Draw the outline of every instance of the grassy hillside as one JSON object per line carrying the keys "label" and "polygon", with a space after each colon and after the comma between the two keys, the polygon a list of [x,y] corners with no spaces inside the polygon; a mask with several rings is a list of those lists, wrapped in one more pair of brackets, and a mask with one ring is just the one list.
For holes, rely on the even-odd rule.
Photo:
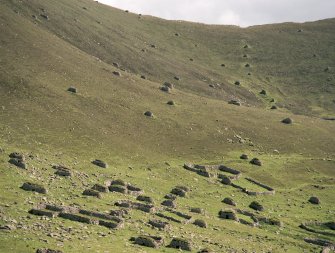
{"label": "grassy hillside", "polygon": [[[326,234],[308,232],[298,227],[300,223],[315,220],[322,222],[334,221],[335,159],[334,121],[324,121],[321,117],[333,117],[335,112],[334,93],[335,68],[334,19],[304,24],[283,24],[252,27],[245,29],[229,26],[212,26],[183,22],[175,22],[124,12],[92,1],[66,0],[22,1],[6,0],[0,2],[0,192],[0,225],[12,224],[16,230],[0,230],[0,252],[32,252],[41,247],[56,248],[66,252],[177,252],[164,246],[155,250],[138,246],[129,241],[130,237],[146,234],[164,236],[166,246],[174,236],[183,237],[193,242],[195,251],[209,247],[215,252],[302,252],[316,252],[320,247],[304,242],[303,238],[310,237],[334,241],[334,232],[320,227]],[[125,220],[125,227],[116,231],[93,225],[87,225],[58,218],[47,219],[27,214],[30,208],[42,202],[64,205],[77,205],[85,209],[106,212],[116,208],[113,202],[124,199],[136,200],[133,196],[110,192],[101,199],[83,196],[81,192],[97,183],[102,183],[109,179],[122,179],[144,190],[145,194],[152,197],[157,208],[174,186],[183,184],[191,189],[187,198],[177,198],[177,210],[188,214],[191,207],[200,207],[206,210],[204,215],[192,214],[193,219],[200,218],[208,222],[208,228],[199,228],[192,224],[171,223],[170,231],[160,231],[147,225],[147,221],[157,216],[132,209]],[[256,190],[260,189],[244,179],[250,177],[273,187],[277,192],[272,196],[250,196],[233,187],[221,184],[218,179],[203,177],[182,168],[185,162],[204,164],[223,164],[242,171],[242,176],[236,184]],[[258,228],[218,218],[218,211],[230,207],[220,201],[230,196],[238,203],[237,208],[252,211],[248,206],[255,199],[265,206],[264,216],[281,220],[285,226],[279,227],[264,224]],[[28,170],[23,170],[8,163],[8,155],[15,150],[26,155]],[[24,191],[18,187],[28,181],[39,183],[49,188],[46,195]],[[53,164],[61,164],[73,170],[75,174],[69,179],[54,175]],[[258,167],[238,158],[243,153],[260,158],[264,166]],[[175,87],[170,94],[159,90],[165,81],[172,82]],[[106,170],[90,163],[95,159],[102,159],[110,165]],[[321,205],[313,205],[307,202],[311,195],[320,197]],[[230,99],[241,99],[242,106],[227,104]],[[293,118],[293,125],[282,124],[281,120],[288,117]],[[71,85],[79,90],[76,94],[66,91]],[[154,118],[143,116],[147,110],[154,112]],[[270,110],[271,105],[277,105],[279,110]],[[267,95],[258,94],[263,89],[267,91]],[[170,100],[176,102],[173,106],[166,104]],[[114,75],[115,71],[121,72],[121,76]],[[238,79],[242,85],[234,84]]]}

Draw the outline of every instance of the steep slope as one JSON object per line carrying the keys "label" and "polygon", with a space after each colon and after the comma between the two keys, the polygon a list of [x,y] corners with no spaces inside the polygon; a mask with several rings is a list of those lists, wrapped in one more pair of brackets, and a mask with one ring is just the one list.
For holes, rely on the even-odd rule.
{"label": "steep slope", "polygon": [[[334,212],[334,153],[335,147],[334,122],[292,113],[333,115],[332,105],[328,102],[334,94],[330,81],[325,87],[313,84],[331,76],[334,57],[332,28],[335,21],[329,20],[304,25],[288,24],[254,27],[246,29],[166,21],[151,17],[141,17],[89,1],[5,1],[0,2],[0,149],[0,225],[15,224],[16,229],[8,233],[0,231],[0,252],[33,252],[40,247],[60,248],[65,252],[176,252],[176,250],[163,247],[153,250],[134,245],[128,239],[142,234],[159,235],[165,238],[165,246],[174,237],[183,237],[194,243],[194,251],[207,247],[217,252],[252,252],[262,247],[260,251],[285,252],[301,252],[301,248],[314,252],[320,248],[302,241],[306,237],[316,237],[333,241],[333,232],[325,228],[321,228],[324,233],[312,233],[298,228],[300,223],[313,220],[332,221]],[[107,179],[122,179],[143,189],[154,201],[155,207],[161,212],[164,195],[177,185],[185,185],[191,189],[186,198],[177,198],[177,210],[207,221],[208,229],[199,228],[190,223],[170,222],[171,228],[166,231],[160,231],[147,225],[149,219],[157,219],[157,215],[131,210],[125,221],[124,228],[116,231],[90,224],[86,225],[58,218],[50,219],[27,214],[31,207],[41,203],[76,206],[101,212],[109,212],[117,201],[127,199],[135,201],[135,196],[109,192],[101,199],[83,196],[81,192],[97,183],[103,184]],[[205,178],[183,168],[183,163],[188,161],[203,164],[224,164],[242,172],[242,177],[236,182],[243,187],[260,190],[257,186],[248,183],[245,177],[251,177],[275,188],[276,195],[253,196],[248,195],[235,188],[221,184],[217,178]],[[220,201],[227,196],[235,198],[240,209],[252,210],[247,206],[256,199],[267,208],[260,214],[266,217],[280,219],[286,226],[278,227],[262,223],[259,228],[217,218],[219,210],[231,208]],[[8,164],[8,154],[15,151],[25,154],[28,166],[27,171]],[[46,195],[34,194],[18,188],[27,181],[43,184],[49,189]],[[54,175],[53,164],[61,164],[71,168],[74,174],[70,179]],[[322,45],[316,51],[318,64],[302,57],[319,42],[310,39],[317,35]],[[242,152],[261,159],[263,166],[257,167],[238,158]],[[159,89],[164,81],[174,81],[175,87],[170,94]],[[269,110],[270,101],[273,97],[281,104],[291,109]],[[106,170],[90,163],[95,159],[102,159],[110,165]],[[308,204],[308,198],[313,195],[321,197],[321,205]],[[200,207],[206,210],[205,215],[189,213],[190,207]],[[226,103],[232,98],[241,98],[244,102],[242,107]],[[281,120],[289,116],[295,121],[290,125],[281,124]],[[71,85],[78,89],[76,95],[66,91]],[[263,87],[270,94],[265,97],[258,94]],[[148,109],[154,113],[153,119],[143,115]],[[251,70],[245,70],[245,62],[251,63]],[[318,112],[304,106],[318,106]],[[241,87],[233,84],[236,79],[241,81]],[[324,72],[322,66],[330,66],[329,72]],[[172,99],[177,105],[166,105]],[[113,75],[114,70],[120,72],[121,76]],[[303,27],[303,33],[297,33],[298,28]],[[174,76],[179,76],[181,81],[174,80]],[[245,53],[252,58],[243,59]],[[116,61],[121,67],[112,66]]]}

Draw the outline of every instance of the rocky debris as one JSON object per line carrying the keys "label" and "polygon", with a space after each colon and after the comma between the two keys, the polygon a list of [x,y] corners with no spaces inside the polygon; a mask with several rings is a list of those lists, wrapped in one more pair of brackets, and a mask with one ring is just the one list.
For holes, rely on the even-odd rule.
{"label": "rocky debris", "polygon": [[146,111],[144,114],[145,116],[150,117],[154,117],[154,114],[150,111]]}
{"label": "rocky debris", "polygon": [[176,208],[176,204],[173,200],[167,199],[168,200],[164,200],[161,204],[161,205],[169,207]]}
{"label": "rocky debris", "polygon": [[171,100],[166,103],[169,105],[175,105],[175,102]]}
{"label": "rocky debris", "polygon": [[96,191],[104,193],[108,193],[109,192],[109,188],[106,186],[98,184],[95,184],[91,189]]}
{"label": "rocky debris", "polygon": [[25,190],[26,191],[30,191],[37,192],[42,194],[46,194],[47,192],[46,188],[44,186],[29,182],[25,182],[21,187],[21,189]]}
{"label": "rocky debris", "polygon": [[113,73],[112,71],[113,75],[118,76],[120,77],[121,75],[122,74],[118,71],[113,71]]}
{"label": "rocky debris", "polygon": [[229,176],[223,175],[221,177],[221,183],[225,185],[231,185],[232,183],[232,182],[231,178],[227,177]]}
{"label": "rocky debris", "polygon": [[70,87],[66,90],[69,92],[73,93],[77,93],[77,91],[78,93],[77,88],[73,87]]}
{"label": "rocky debris", "polygon": [[251,164],[259,166],[262,166],[262,162],[257,158],[253,158],[250,162]]}
{"label": "rocky debris", "polygon": [[260,93],[262,95],[267,95],[267,94],[266,90],[262,89]]}
{"label": "rocky debris", "polygon": [[285,124],[292,124],[293,122],[294,121],[290,118],[286,118],[281,121],[281,122]]}
{"label": "rocky debris", "polygon": [[193,224],[202,228],[207,228],[208,227],[207,223],[203,220],[199,219],[196,219],[193,223]]}
{"label": "rocky debris", "polygon": [[240,157],[240,159],[246,160],[249,159],[248,155],[246,154],[242,154]]}
{"label": "rocky debris", "polygon": [[309,202],[313,204],[317,204],[316,205],[320,204],[320,199],[318,197],[312,196],[311,198],[310,196]]}
{"label": "rocky debris", "polygon": [[180,238],[173,238],[169,245],[167,246],[171,248],[179,249],[187,251],[192,251],[192,247],[193,249],[191,242],[187,241],[186,239]]}
{"label": "rocky debris", "polygon": [[234,200],[231,198],[227,197],[225,198],[224,198],[222,202],[229,205],[234,206],[236,206],[236,204]]}
{"label": "rocky debris", "polygon": [[36,253],[63,253],[63,252],[59,250],[47,249],[43,248],[42,249],[38,249],[37,248]]}
{"label": "rocky debris", "polygon": [[68,168],[64,166],[60,165],[55,165],[51,167],[56,170],[55,174],[59,176],[67,177],[71,177],[72,175],[72,171]]}
{"label": "rocky debris", "polygon": [[235,211],[231,209],[227,210],[220,210],[219,213],[219,218],[224,219],[228,219],[236,221],[240,221],[239,220],[237,216]]}
{"label": "rocky debris", "polygon": [[99,167],[104,168],[108,168],[108,164],[105,162],[101,160],[97,159],[93,161],[92,160],[92,164],[93,164]]}
{"label": "rocky debris", "polygon": [[153,248],[157,248],[162,245],[164,241],[162,237],[152,236],[140,236],[136,238],[135,237],[134,243],[139,245]]}
{"label": "rocky debris", "polygon": [[164,230],[165,229],[169,227],[169,224],[170,223],[159,220],[149,220],[148,224],[149,222],[149,226],[150,225],[153,227]]}
{"label": "rocky debris", "polygon": [[237,100],[231,100],[227,103],[230,104],[238,106],[241,106],[241,102]]}
{"label": "rocky debris", "polygon": [[258,202],[257,201],[253,201],[249,206],[250,208],[255,210],[258,211],[264,211],[264,209],[263,205],[262,205]]}
{"label": "rocky debris", "polygon": [[85,189],[82,194],[86,196],[92,196],[96,197],[100,199],[102,198],[102,196],[101,192],[91,189]]}
{"label": "rocky debris", "polygon": [[190,208],[190,212],[191,212],[199,214],[204,214],[204,210],[201,208]]}
{"label": "rocky debris", "polygon": [[279,108],[275,105],[272,105],[270,109],[273,110],[275,110]]}
{"label": "rocky debris", "polygon": [[145,202],[149,203],[153,203],[154,202],[152,198],[148,196],[140,195],[138,196],[137,196],[136,200]]}

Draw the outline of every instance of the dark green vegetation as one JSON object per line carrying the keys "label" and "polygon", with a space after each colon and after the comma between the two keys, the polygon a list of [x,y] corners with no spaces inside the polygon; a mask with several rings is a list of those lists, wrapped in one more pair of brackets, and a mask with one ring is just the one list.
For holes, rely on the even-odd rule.
{"label": "dark green vegetation", "polygon": [[[0,230],[0,252],[33,252],[42,246],[70,252],[177,252],[171,248],[150,249],[135,245],[128,239],[144,235],[162,236],[166,247],[174,237],[190,240],[194,251],[209,247],[215,252],[300,252],[315,252],[322,248],[305,242],[304,238],[318,238],[334,242],[334,232],[325,225],[310,225],[317,233],[298,228],[300,224],[317,220],[322,223],[334,221],[335,183],[335,122],[321,119],[335,116],[335,19],[303,24],[284,24],[260,26],[243,29],[231,26],[212,26],[182,22],[171,22],[117,10],[92,1],[58,0],[33,0],[29,1],[6,0],[0,2],[0,226],[8,224],[15,226],[15,230]],[[179,184],[190,188],[185,197],[176,198],[177,210],[207,222],[207,228],[170,221],[171,227],[166,231],[159,231],[147,225],[150,219],[165,219],[137,210],[131,210],[125,221],[124,228],[113,230],[100,226],[75,222],[59,218],[47,219],[27,214],[37,204],[46,202],[68,205],[75,204],[85,209],[106,212],[116,209],[113,202],[127,199],[135,201],[136,196],[119,193],[103,193],[102,199],[82,195],[82,191],[109,179],[120,179],[144,190],[145,194],[153,199],[155,207],[160,207],[165,195]],[[275,195],[251,196],[214,178],[206,178],[183,168],[183,163],[189,161],[201,164],[224,164],[242,172],[241,178],[236,180],[236,184],[254,191],[264,191],[244,178],[249,177],[275,188]],[[251,212],[250,203],[257,200],[263,207],[262,216],[279,220],[285,224],[282,228],[260,222],[260,228],[218,218],[219,210],[232,208],[221,200],[230,196],[237,204],[237,208]],[[27,170],[8,164],[9,154],[15,151],[25,154]],[[20,189],[25,181],[46,186],[47,194],[40,194]],[[54,175],[53,164],[61,164],[73,170],[71,178]],[[108,168],[101,168],[91,163],[96,158],[108,163]],[[160,90],[165,81],[175,85],[169,92]],[[189,209],[195,207],[204,208],[205,214],[190,213]],[[255,166],[248,162],[255,157],[259,158],[263,166]],[[321,203],[317,205],[308,202],[311,196],[319,197]],[[163,214],[184,221],[179,215],[162,210]],[[243,106],[227,104],[231,100],[240,100]],[[252,222],[249,216],[237,214],[238,218]],[[293,124],[282,124],[284,118],[292,118]],[[248,154],[249,160],[240,160],[241,153]],[[153,118],[143,115],[148,111],[153,112]],[[278,110],[269,110],[274,105],[278,106]],[[68,91],[71,86],[77,89]]]}

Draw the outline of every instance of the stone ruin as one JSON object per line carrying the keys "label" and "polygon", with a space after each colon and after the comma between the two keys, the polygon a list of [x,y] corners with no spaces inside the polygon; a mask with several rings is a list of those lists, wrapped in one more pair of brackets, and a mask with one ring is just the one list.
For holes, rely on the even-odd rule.
{"label": "stone ruin", "polygon": [[27,165],[25,161],[25,156],[22,154],[15,152],[14,152],[9,155],[10,158],[8,162],[13,165],[15,165],[15,166],[23,169],[27,169]]}
{"label": "stone ruin", "polygon": [[25,190],[26,191],[30,191],[37,192],[42,194],[46,194],[47,193],[47,189],[44,186],[37,184],[29,182],[25,182],[21,187],[21,189]]}
{"label": "stone ruin", "polygon": [[134,209],[142,211],[148,213],[154,213],[156,210],[155,206],[151,204],[145,204],[128,200],[127,200],[116,201],[115,205],[123,208]]}
{"label": "stone ruin", "polygon": [[164,230],[170,227],[169,223],[167,222],[166,222],[160,220],[152,219],[150,220],[149,220],[148,224],[152,226],[153,227],[157,228],[161,230]]}
{"label": "stone ruin", "polygon": [[51,167],[56,170],[55,174],[59,176],[66,177],[71,177],[72,175],[72,171],[68,168],[64,166],[60,165],[55,165]]}
{"label": "stone ruin", "polygon": [[137,196],[136,200],[149,203],[154,203],[153,199],[151,197],[142,195],[138,195],[140,196]]}
{"label": "stone ruin", "polygon": [[192,247],[193,248],[191,243],[185,239],[181,238],[173,238],[169,245],[167,246],[171,248],[179,249],[187,251],[192,251]]}
{"label": "stone ruin", "polygon": [[76,207],[66,206],[59,206],[47,204],[41,204],[36,207],[30,210],[29,213],[34,215],[41,216],[45,216],[50,218],[54,218],[58,217],[69,220],[88,224],[97,225],[103,226],[111,229],[115,229],[122,228],[124,223],[123,219],[119,217],[108,214],[91,211],[80,209]]}
{"label": "stone ruin", "polygon": [[105,184],[108,188],[110,192],[116,192],[138,196],[144,193],[145,192],[141,189],[123,181],[124,180],[114,180],[110,181],[107,181]]}
{"label": "stone ruin", "polygon": [[275,194],[275,190],[271,187],[257,181],[250,178],[244,178],[248,181],[256,185],[265,189],[266,191],[259,192],[253,191],[251,191],[246,188],[240,186],[235,183],[232,183],[229,185],[233,186],[233,187],[241,190],[249,195],[254,195],[252,196],[261,195],[273,195]]}
{"label": "stone ruin", "polygon": [[155,215],[161,218],[168,219],[166,220],[172,221],[178,223],[188,224],[189,223],[192,221],[192,216],[175,210],[168,208],[167,208],[164,210],[168,213],[174,214],[175,215],[183,219],[181,220],[180,220],[168,215],[161,212],[156,213]]}
{"label": "stone ruin", "polygon": [[163,245],[164,241],[162,237],[154,236],[140,236],[136,238],[134,238],[134,243],[139,245],[153,248],[157,248]]}
{"label": "stone ruin", "polygon": [[177,206],[175,202],[176,201],[174,201],[170,199],[166,199],[168,200],[164,200],[161,204],[162,205],[168,207],[176,208]]}
{"label": "stone ruin", "polygon": [[96,197],[100,199],[102,198],[102,196],[101,192],[91,189],[85,189],[82,194],[86,196],[91,196]]}
{"label": "stone ruin", "polygon": [[228,219],[233,220],[239,222],[239,218],[237,217],[236,212],[232,209],[229,209],[225,210],[220,210],[219,213],[219,218],[224,219]]}
{"label": "stone ruin", "polygon": [[190,212],[196,213],[199,214],[204,214],[204,210],[202,208],[198,208],[196,207],[194,208],[190,208]]}
{"label": "stone ruin", "polygon": [[178,196],[182,197],[186,197],[187,193],[188,192],[190,191],[188,187],[182,186],[177,186],[171,190],[171,193]]}

